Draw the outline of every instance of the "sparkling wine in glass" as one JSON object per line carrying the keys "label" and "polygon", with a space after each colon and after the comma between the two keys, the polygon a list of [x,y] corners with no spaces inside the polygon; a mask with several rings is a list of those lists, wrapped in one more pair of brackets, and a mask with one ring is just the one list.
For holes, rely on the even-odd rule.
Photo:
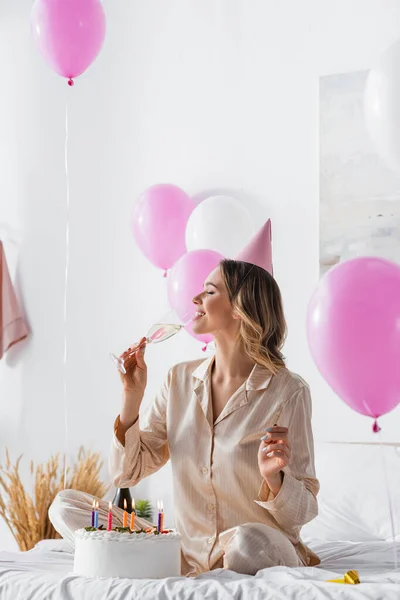
{"label": "sparkling wine in glass", "polygon": [[185,314],[183,319],[179,319],[174,311],[171,311],[152,326],[148,331],[146,335],[146,339],[141,345],[137,344],[132,348],[130,348],[128,353],[124,356],[118,356],[114,354],[110,354],[110,356],[117,368],[121,373],[126,374],[127,370],[136,360],[135,355],[138,350],[152,343],[159,343],[165,341],[175,335],[195,318],[194,312]]}

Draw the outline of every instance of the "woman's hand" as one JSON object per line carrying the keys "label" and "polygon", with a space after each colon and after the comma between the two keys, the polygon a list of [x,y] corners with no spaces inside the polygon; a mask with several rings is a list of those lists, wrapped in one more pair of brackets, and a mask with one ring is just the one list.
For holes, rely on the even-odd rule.
{"label": "woman's hand", "polygon": [[[125,360],[124,365],[126,370],[126,374],[119,373],[123,386],[124,394],[134,395],[143,397],[147,382],[147,366],[144,359],[144,351],[146,340],[146,338],[142,338],[139,343],[134,345],[120,356]],[[137,348],[139,348],[134,355],[128,358],[128,354]]]}
{"label": "woman's hand", "polygon": [[290,460],[291,452],[288,440],[288,428],[277,426],[266,429],[266,435],[262,437],[258,453],[258,463],[261,475],[273,493],[277,495],[282,483],[282,469],[288,465]]}
{"label": "woman's hand", "polygon": [[[124,366],[126,370],[126,374],[119,373],[123,386],[123,399],[122,408],[120,414],[120,422],[118,434],[118,438],[123,442],[125,433],[132,425],[136,421],[147,384],[147,366],[144,359],[144,349],[147,338],[142,338],[139,343],[126,351],[122,356],[125,360]],[[138,348],[137,352],[132,356],[128,358],[129,353],[136,348]]]}

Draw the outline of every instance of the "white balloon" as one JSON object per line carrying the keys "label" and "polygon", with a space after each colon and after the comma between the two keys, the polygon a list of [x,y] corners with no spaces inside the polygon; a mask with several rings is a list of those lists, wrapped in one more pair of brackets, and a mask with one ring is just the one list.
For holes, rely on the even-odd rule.
{"label": "white balloon", "polygon": [[220,195],[207,198],[196,207],[189,218],[186,229],[186,244],[188,251],[203,249],[215,250],[227,258],[234,258],[250,240],[255,232],[254,223],[247,209],[237,199],[227,196]]}
{"label": "white balloon", "polygon": [[400,170],[400,39],[383,53],[371,70],[368,76],[365,90],[364,107],[366,123],[369,134],[378,152],[384,161],[395,170]]}

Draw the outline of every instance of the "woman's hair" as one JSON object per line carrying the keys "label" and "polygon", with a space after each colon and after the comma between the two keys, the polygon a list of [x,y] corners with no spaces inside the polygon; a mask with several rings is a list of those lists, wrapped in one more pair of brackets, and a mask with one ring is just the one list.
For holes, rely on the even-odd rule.
{"label": "woman's hair", "polygon": [[286,326],[280,290],[274,278],[265,270],[255,265],[239,261],[225,259],[219,264],[230,301],[236,312],[241,318],[241,325],[239,335],[244,344],[245,350],[250,357],[257,363],[262,365],[275,374],[285,366],[284,358],[281,352],[286,336]]}

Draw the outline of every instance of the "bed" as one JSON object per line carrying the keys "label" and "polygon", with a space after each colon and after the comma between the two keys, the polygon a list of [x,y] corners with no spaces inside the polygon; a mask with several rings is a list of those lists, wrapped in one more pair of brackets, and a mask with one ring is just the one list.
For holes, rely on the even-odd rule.
{"label": "bed", "polygon": [[[394,510],[393,521],[397,541],[393,541],[388,506],[382,459],[384,454],[386,468],[390,476],[390,488],[393,507],[400,507],[400,456],[396,447],[379,448],[374,445],[324,445],[316,448],[317,473],[321,483],[321,491],[319,499],[320,515],[302,529],[302,538],[321,558],[321,565],[313,568],[294,568],[278,567],[261,570],[254,576],[247,576],[221,569],[190,579],[182,577],[156,580],[91,579],[73,575],[73,556],[64,540],[44,540],[30,551],[18,553],[0,552],[0,600],[148,600],[192,600],[204,598],[211,600],[237,599],[250,600],[286,599],[321,600],[348,598],[379,600],[394,600],[400,598],[400,569],[396,567],[396,561],[400,564],[400,515]],[[361,581],[360,585],[344,585],[325,582],[343,576],[344,572],[357,568]]]}
{"label": "bed", "polygon": [[[322,559],[322,566],[315,568],[295,568],[277,567],[260,571],[255,577],[245,576],[221,569],[190,579],[180,577],[160,580],[91,579],[73,575],[73,555],[61,540],[40,542],[33,550],[23,553],[12,553],[0,552],[0,600],[134,600],[175,599],[190,600],[205,598],[209,600],[240,599],[262,600],[287,598],[292,599],[323,599],[354,598],[398,600],[400,593],[400,572],[393,569],[393,546],[391,542],[315,542],[312,546]],[[349,569],[358,569],[361,581],[361,585],[341,585],[324,581],[342,576]],[[400,543],[397,549],[400,559]]]}

